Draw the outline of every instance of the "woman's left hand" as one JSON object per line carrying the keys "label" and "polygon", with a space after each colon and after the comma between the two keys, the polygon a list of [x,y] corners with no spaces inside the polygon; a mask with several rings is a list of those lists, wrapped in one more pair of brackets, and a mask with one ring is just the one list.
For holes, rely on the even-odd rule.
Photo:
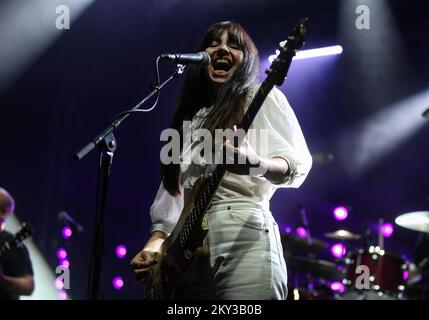
{"label": "woman's left hand", "polygon": [[[257,154],[250,144],[248,140],[244,138],[240,146],[235,147],[231,141],[226,140],[224,144],[224,155],[225,165],[228,171],[236,174],[243,175],[248,175],[251,170],[249,169],[259,167],[261,159]],[[235,134],[237,127],[234,125],[233,129]]]}

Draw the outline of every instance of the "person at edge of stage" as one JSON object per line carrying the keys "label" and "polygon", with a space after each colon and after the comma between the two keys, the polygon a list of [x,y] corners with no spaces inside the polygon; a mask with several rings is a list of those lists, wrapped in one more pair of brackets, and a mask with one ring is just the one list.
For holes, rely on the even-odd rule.
{"label": "person at edge of stage", "polygon": [[[28,296],[32,294],[35,286],[34,282],[32,265],[28,251],[24,244],[3,254],[0,258],[0,300],[18,300],[20,296]],[[15,204],[14,200],[7,190],[0,187],[0,244],[14,236],[12,234],[5,230],[5,223],[6,221],[14,211]]]}

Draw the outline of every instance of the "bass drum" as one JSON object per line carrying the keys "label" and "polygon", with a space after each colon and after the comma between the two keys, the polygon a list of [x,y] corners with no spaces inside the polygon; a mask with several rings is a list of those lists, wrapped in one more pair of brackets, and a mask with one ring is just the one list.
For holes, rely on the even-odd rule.
{"label": "bass drum", "polygon": [[[352,296],[356,294],[362,298],[366,299],[379,297],[384,300],[389,297],[401,297],[405,287],[407,267],[405,260],[398,256],[387,253],[378,247],[371,247],[367,250],[360,250],[351,254],[346,258],[347,280],[348,293]],[[361,297],[363,292],[366,292],[366,296]],[[368,279],[362,278],[368,275]]]}
{"label": "bass drum", "polygon": [[363,290],[349,289],[341,296],[340,300],[400,300],[400,298],[396,295],[387,294],[380,291],[370,290]]}

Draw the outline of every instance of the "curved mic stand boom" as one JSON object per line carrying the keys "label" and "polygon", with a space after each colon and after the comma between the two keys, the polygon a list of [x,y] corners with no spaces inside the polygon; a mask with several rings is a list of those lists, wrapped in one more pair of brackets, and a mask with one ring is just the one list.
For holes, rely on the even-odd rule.
{"label": "curved mic stand boom", "polygon": [[104,221],[107,205],[107,199],[109,184],[110,171],[113,160],[114,153],[117,147],[117,143],[113,133],[129,115],[134,111],[140,111],[139,108],[162,89],[171,80],[184,72],[185,66],[177,64],[169,78],[162,83],[155,86],[151,92],[131,110],[123,112],[114,117],[108,127],[104,130],[73,156],[75,160],[81,160],[98,145],[100,152],[100,159],[98,168],[97,199],[95,223],[93,237],[93,245],[90,263],[90,269],[88,285],[88,300],[97,300],[99,293],[101,269],[102,258],[104,246]]}

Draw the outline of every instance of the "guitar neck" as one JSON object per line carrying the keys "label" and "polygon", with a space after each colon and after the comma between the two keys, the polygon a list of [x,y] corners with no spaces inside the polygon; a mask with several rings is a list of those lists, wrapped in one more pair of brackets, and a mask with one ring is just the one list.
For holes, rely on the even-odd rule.
{"label": "guitar neck", "polygon": [[32,235],[32,228],[29,224],[25,223],[23,223],[23,225],[20,231],[18,231],[15,235],[1,243],[0,244],[0,257],[6,253],[7,252],[12,250],[16,248],[27,238]]}
{"label": "guitar neck", "polygon": [[261,107],[271,89],[273,88],[273,84],[266,80],[260,86],[246,112],[241,122],[237,128],[243,130],[247,133],[253,121]]}
{"label": "guitar neck", "polygon": [[195,199],[193,209],[189,213],[182,229],[179,233],[180,244],[182,248],[186,248],[189,242],[192,232],[201,220],[210,203],[212,198],[216,191],[224,175],[226,170],[223,166],[217,165],[213,171],[206,177],[203,180],[198,191],[198,195]]}

